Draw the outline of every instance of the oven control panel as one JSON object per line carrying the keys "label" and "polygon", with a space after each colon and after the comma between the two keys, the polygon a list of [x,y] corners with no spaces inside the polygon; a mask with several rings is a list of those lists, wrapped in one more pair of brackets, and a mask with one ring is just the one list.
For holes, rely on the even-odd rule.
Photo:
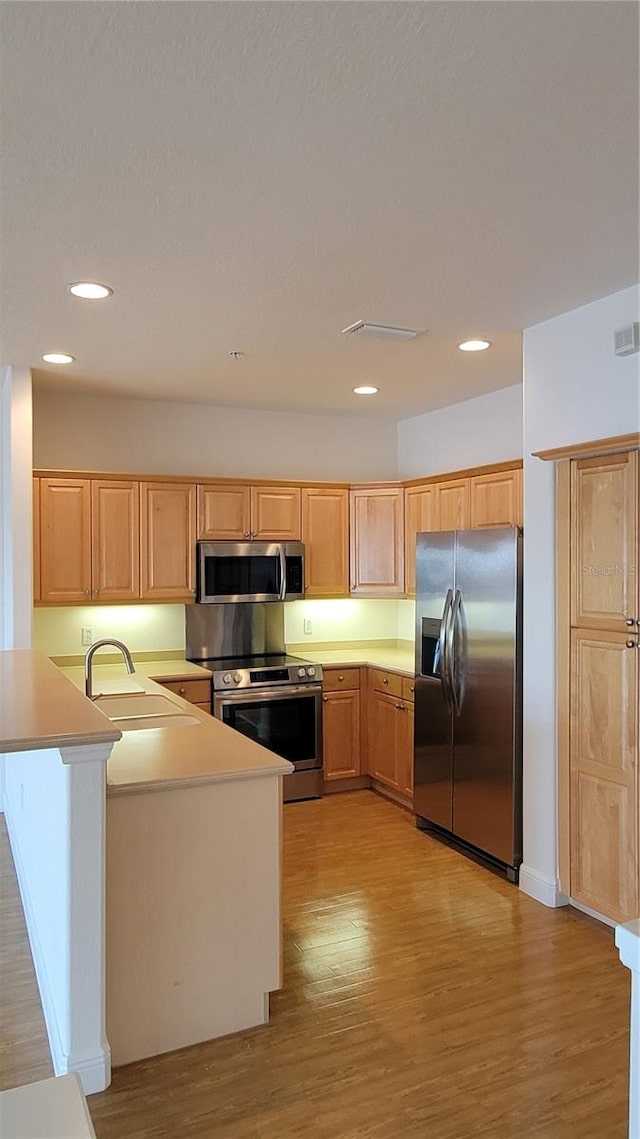
{"label": "oven control panel", "polygon": [[322,680],[322,666],[305,662],[299,662],[282,667],[250,668],[234,669],[215,671],[213,675],[213,682],[214,690],[221,691],[229,691],[239,689],[273,687],[283,685],[318,683]]}

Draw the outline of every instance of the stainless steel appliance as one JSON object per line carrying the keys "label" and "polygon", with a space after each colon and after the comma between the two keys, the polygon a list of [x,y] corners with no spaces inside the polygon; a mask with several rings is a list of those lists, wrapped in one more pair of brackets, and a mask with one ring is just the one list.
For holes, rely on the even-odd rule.
{"label": "stainless steel appliance", "polygon": [[304,545],[299,542],[275,542],[253,541],[239,542],[197,542],[196,559],[197,570],[196,599],[199,604],[250,602],[273,602],[298,599],[304,597]]}
{"label": "stainless steel appliance", "polygon": [[283,778],[284,801],[320,797],[322,793],[322,666],[284,654],[284,606],[271,604],[186,606],[186,654],[188,659],[211,669],[213,674],[213,713],[223,722],[293,763],[295,771]]}
{"label": "stainless steel appliance", "polygon": [[522,858],[522,813],[521,800],[522,726],[521,644],[522,628],[522,532],[514,526],[481,530],[418,534],[416,556],[416,655],[414,805],[418,826],[446,836],[505,871],[516,882]]}

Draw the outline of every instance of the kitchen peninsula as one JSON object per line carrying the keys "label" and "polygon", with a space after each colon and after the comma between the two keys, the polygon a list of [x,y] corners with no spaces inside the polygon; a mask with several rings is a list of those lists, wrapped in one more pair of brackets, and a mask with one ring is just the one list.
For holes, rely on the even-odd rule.
{"label": "kitchen peninsula", "polygon": [[[180,662],[137,663],[134,677],[124,677],[121,666],[98,664],[94,669],[95,692],[143,692],[169,698],[183,722],[124,732],[107,766],[106,851],[106,1029],[115,1066],[267,1022],[269,992],[280,988],[280,862],[281,778],[292,766],[148,677],[207,677],[206,670]],[[82,685],[82,669],[64,670],[77,687]]]}
{"label": "kitchen peninsula", "polygon": [[[38,653],[2,654],[5,707],[0,709],[7,763],[8,822],[56,1073],[78,1070],[86,1093],[108,1086],[111,1060],[117,1065],[266,1022],[269,993],[280,986],[280,867],[281,777],[291,765],[158,685],[139,670],[129,679],[120,666],[95,665],[93,690],[131,699],[133,694],[159,695],[176,708],[166,727],[120,729],[124,722],[110,721],[76,689],[83,687],[82,669],[70,669],[68,677]],[[88,893],[93,897],[89,940],[82,906],[72,911],[66,924],[47,904],[47,890],[63,897],[69,881],[87,887],[77,897],[86,907]],[[75,779],[84,768],[93,770],[92,797],[74,799],[71,819],[63,812],[65,764]],[[81,840],[70,865],[63,865],[59,882],[55,844],[68,833]],[[79,976],[65,944],[80,944],[93,967]],[[75,1040],[62,1037],[67,1021],[80,1026]],[[42,706],[49,708],[53,727],[45,734]],[[55,977],[66,972],[71,977],[69,993]],[[101,1012],[106,996],[106,1034]],[[82,1013],[87,1004],[94,1011],[91,1019]]]}

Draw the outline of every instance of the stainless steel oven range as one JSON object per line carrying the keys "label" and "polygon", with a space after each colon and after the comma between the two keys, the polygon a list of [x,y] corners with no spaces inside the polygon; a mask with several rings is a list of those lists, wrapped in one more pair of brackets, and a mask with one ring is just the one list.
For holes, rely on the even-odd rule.
{"label": "stainless steel oven range", "polygon": [[322,796],[322,667],[297,658],[278,654],[237,659],[203,660],[199,662],[213,671],[213,714],[229,726],[293,763],[295,771],[284,777],[284,802]]}

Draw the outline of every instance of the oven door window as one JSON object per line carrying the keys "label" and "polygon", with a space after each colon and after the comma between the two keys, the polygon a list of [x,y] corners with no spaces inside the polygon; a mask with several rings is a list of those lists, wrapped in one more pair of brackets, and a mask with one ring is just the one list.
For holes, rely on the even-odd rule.
{"label": "oven door window", "polygon": [[315,696],[244,701],[239,700],[224,704],[222,708],[222,718],[225,723],[290,762],[316,761],[316,705]]}

